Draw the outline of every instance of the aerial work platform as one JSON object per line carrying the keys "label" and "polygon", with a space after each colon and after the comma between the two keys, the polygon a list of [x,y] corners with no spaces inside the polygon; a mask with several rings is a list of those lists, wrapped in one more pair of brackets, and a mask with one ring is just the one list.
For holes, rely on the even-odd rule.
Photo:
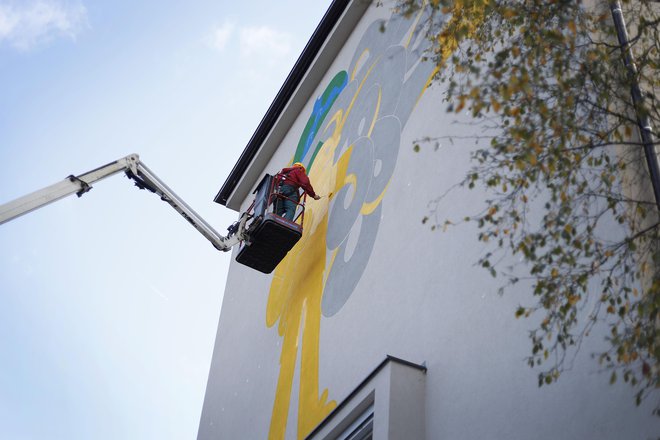
{"label": "aerial work platform", "polygon": [[266,174],[255,191],[256,196],[254,202],[247,211],[248,217],[254,219],[248,223],[246,230],[247,239],[240,243],[240,247],[236,257],[236,261],[267,274],[272,272],[275,268],[300,239],[303,231],[304,209],[305,195],[300,203],[297,203],[298,207],[294,222],[276,214],[276,206],[287,198],[278,192],[278,177]]}
{"label": "aerial work platform", "polygon": [[[227,252],[238,244],[240,248],[236,260],[241,263],[264,273],[271,273],[278,264],[301,238],[303,227],[305,194],[301,201],[293,200],[279,193],[280,174],[273,176],[266,174],[255,191],[256,197],[247,212],[243,212],[237,221],[229,227],[227,236],[222,236],[180,198],[142,162],[137,154],[133,154],[77,176],[71,175],[64,180],[4,204],[0,205],[0,225],[27,213],[75,193],[80,197],[93,188],[92,184],[109,176],[122,172],[133,181],[137,187],[154,193],[170,205],[219,250]],[[287,200],[297,205],[296,213],[293,222],[277,214],[277,206]]]}
{"label": "aerial work platform", "polygon": [[236,257],[236,261],[267,274],[272,272],[275,268],[299,240],[302,235],[302,228],[300,225],[290,222],[275,214],[268,212],[254,229],[250,231],[250,244],[242,244]]}

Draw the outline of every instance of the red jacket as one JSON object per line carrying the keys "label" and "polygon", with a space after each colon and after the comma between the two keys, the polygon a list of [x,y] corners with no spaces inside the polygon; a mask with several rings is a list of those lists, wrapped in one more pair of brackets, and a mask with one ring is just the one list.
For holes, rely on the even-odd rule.
{"label": "red jacket", "polygon": [[309,179],[302,167],[289,167],[285,168],[280,172],[284,178],[283,177],[282,184],[285,185],[291,185],[296,187],[301,188],[306,192],[312,197],[316,197],[316,195]]}

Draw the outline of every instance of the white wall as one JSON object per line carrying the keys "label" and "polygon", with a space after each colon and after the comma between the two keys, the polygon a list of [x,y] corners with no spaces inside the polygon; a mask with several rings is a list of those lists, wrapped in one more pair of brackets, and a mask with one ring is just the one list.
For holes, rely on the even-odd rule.
{"label": "white wall", "polygon": [[[433,67],[415,63],[415,50],[425,39],[390,38],[400,24],[405,31],[410,23],[388,22],[384,34],[374,22],[391,16],[387,8],[372,6],[366,13],[264,170],[273,173],[291,162],[316,100],[339,71],[346,70],[349,78],[311,145],[325,142],[308,171],[317,192],[333,198],[308,203],[304,238],[272,275],[264,275],[234,262],[229,273],[198,438],[301,438],[357,386],[388,354],[427,366],[426,391],[426,434],[428,439],[516,438],[521,439],[647,438],[660,432],[660,422],[650,417],[650,407],[635,408],[631,391],[626,385],[611,386],[589,355],[603,345],[602,334],[594,333],[556,386],[537,388],[537,371],[528,368],[524,360],[530,349],[526,331],[531,322],[513,319],[517,305],[532,302],[529,286],[520,285],[502,297],[496,294],[499,281],[473,264],[484,251],[471,225],[433,232],[422,223],[428,201],[445,192],[466,173],[471,142],[442,145],[438,152],[426,147],[416,154],[412,147],[415,140],[427,135],[474,134],[471,127],[452,123],[457,117],[444,111],[441,89],[436,85],[427,90],[413,109]],[[483,205],[483,195],[476,191],[452,192],[442,203],[442,213],[458,219]],[[336,113],[345,120],[329,122]],[[312,152],[301,158],[308,165]],[[357,62],[364,49],[367,57]]]}

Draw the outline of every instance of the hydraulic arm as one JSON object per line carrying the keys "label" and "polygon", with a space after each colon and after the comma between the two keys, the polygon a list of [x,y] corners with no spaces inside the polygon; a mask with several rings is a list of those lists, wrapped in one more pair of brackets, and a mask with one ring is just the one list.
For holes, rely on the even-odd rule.
{"label": "hydraulic arm", "polygon": [[71,175],[62,181],[7,203],[0,206],[0,224],[4,223],[48,204],[75,193],[80,197],[92,188],[92,184],[102,179],[123,171],[141,189],[146,189],[158,195],[161,199],[169,204],[218,249],[226,252],[246,238],[245,233],[248,214],[242,214],[239,220],[228,228],[229,232],[228,236],[223,236],[218,233],[201,217],[181,199],[144,164],[139,159],[138,154],[133,154],[83,174],[76,176]]}

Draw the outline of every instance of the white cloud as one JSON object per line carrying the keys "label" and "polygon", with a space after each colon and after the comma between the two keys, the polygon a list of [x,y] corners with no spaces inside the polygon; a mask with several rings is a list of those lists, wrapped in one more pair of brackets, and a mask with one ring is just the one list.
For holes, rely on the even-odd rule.
{"label": "white cloud", "polygon": [[294,46],[292,34],[266,26],[243,26],[228,22],[215,28],[204,38],[205,45],[217,52],[228,53],[231,49],[231,54],[238,57],[238,64],[234,65],[244,79],[251,81],[263,79],[263,71],[267,70],[271,73],[279,72],[282,68],[287,72]]}
{"label": "white cloud", "polygon": [[260,26],[258,27],[246,27],[241,29],[240,34],[240,46],[241,56],[250,57],[257,55],[262,56],[267,56],[270,58],[277,58],[287,55],[292,49],[292,35],[266,26]]}
{"label": "white cloud", "polygon": [[233,23],[226,23],[216,28],[209,34],[205,40],[208,46],[214,49],[219,51],[223,51],[227,44],[230,38],[234,31],[235,27]]}
{"label": "white cloud", "polygon": [[0,3],[0,44],[5,43],[21,51],[27,51],[39,45],[58,37],[67,37],[75,40],[76,36],[88,25],[86,8],[78,1],[54,0],[29,0],[18,2],[9,2]]}

